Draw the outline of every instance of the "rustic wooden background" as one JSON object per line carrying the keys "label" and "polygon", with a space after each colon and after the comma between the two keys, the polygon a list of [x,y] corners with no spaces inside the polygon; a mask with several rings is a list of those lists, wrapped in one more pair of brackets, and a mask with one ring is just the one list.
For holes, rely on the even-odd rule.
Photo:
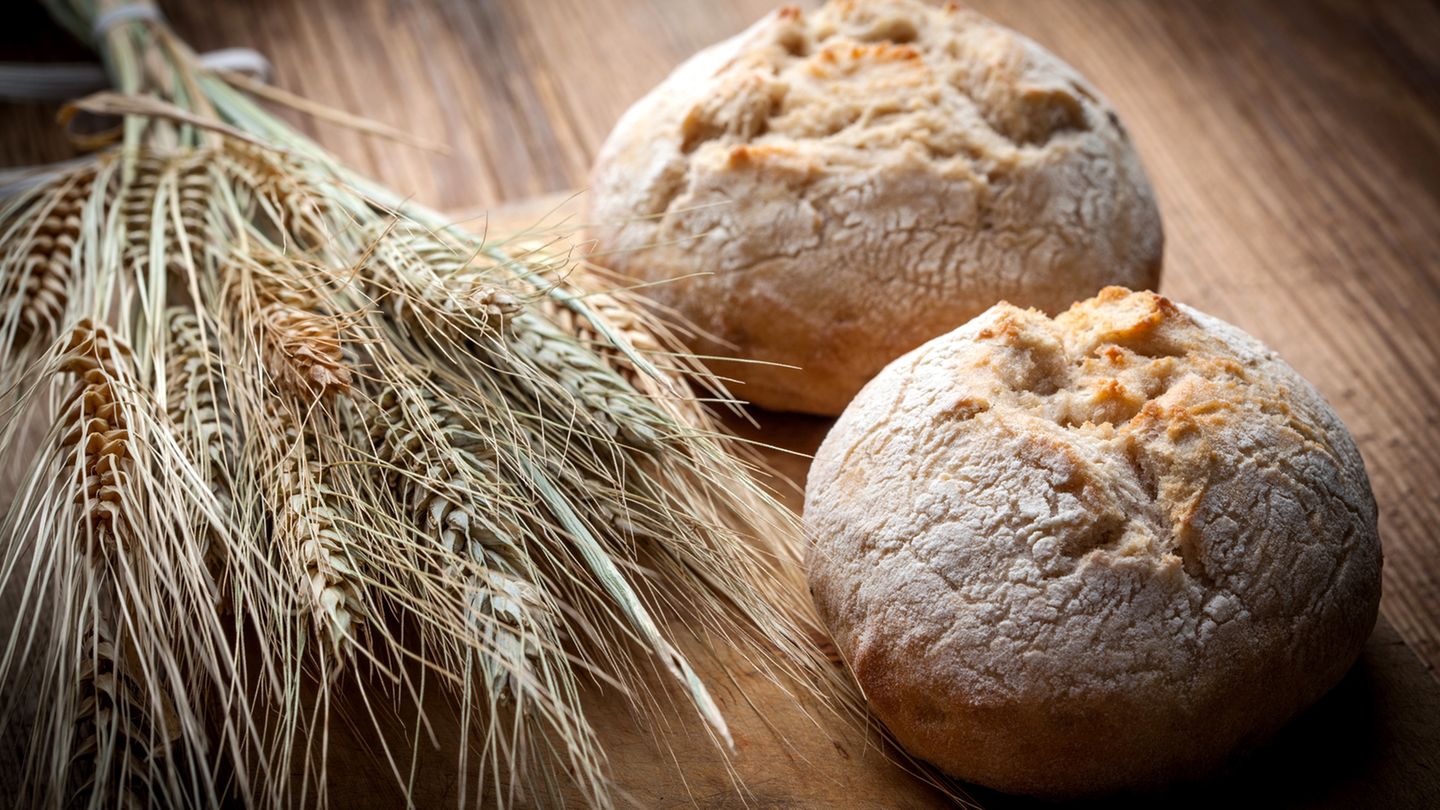
{"label": "rustic wooden background", "polygon": [[[1361,445],[1380,505],[1386,558],[1383,614],[1433,671],[1440,662],[1440,278],[1440,3],[1397,0],[973,0],[968,4],[1038,40],[1086,73],[1116,104],[1140,149],[1161,201],[1167,234],[1164,292],[1242,326],[1276,348],[1332,400]],[[465,211],[585,186],[588,163],[616,117],[688,54],[747,25],[767,11],[775,0],[248,0],[166,2],[179,33],[200,50],[245,44],[268,54],[281,87],[449,145],[448,154],[412,149],[297,117],[296,121],[344,158],[430,206]],[[63,158],[69,149],[52,128],[53,107],[0,104],[0,166]],[[49,27],[42,12],[23,4],[10,10],[0,33],[0,59],[78,60],[86,51]]]}
{"label": "rustic wooden background", "polygon": [[[1033,37],[1089,76],[1117,106],[1138,144],[1161,201],[1167,237],[1163,291],[1251,331],[1279,351],[1330,398],[1359,441],[1380,503],[1386,556],[1384,613],[1433,670],[1440,662],[1440,126],[1440,4],[1334,0],[972,0],[969,5]],[[450,145],[448,156],[407,148],[325,124],[303,124],[341,156],[427,204],[451,210],[484,206],[585,185],[588,163],[617,117],[688,54],[748,25],[778,0],[347,0],[192,2],[167,4],[180,32],[199,49],[245,44],[269,54],[282,87]]]}

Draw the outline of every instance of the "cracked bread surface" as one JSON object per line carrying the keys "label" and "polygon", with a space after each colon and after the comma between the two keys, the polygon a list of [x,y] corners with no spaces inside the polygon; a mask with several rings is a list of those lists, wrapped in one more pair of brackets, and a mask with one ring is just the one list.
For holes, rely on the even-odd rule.
{"label": "cracked bread surface", "polygon": [[719,362],[716,369],[743,382],[736,394],[766,408],[834,415],[889,360],[965,322],[1000,299],[1056,312],[1110,284],[1153,289],[1160,273],[1162,234],[1158,209],[1134,148],[1114,111],[1084,78],[1034,42],[973,12],[904,0],[830,3],[811,12],[782,8],[739,35],[695,55],[623,116],[602,148],[593,169],[588,218],[604,262],[624,275],[660,283],[645,290],[705,333],[690,342],[697,355],[736,356],[801,368]]}
{"label": "cracked bread surface", "polygon": [[805,493],[809,580],[817,607],[875,711],[907,749],[958,777],[1009,792],[1058,798],[1147,789],[1203,775],[1260,742],[1337,683],[1358,656],[1378,614],[1381,562],[1376,507],[1360,454],[1343,424],[1318,392],[1268,348],[1233,326],[1156,295],[1111,288],[1053,318],[1004,303],[897,360],[867,385],[834,426],[816,455]]}

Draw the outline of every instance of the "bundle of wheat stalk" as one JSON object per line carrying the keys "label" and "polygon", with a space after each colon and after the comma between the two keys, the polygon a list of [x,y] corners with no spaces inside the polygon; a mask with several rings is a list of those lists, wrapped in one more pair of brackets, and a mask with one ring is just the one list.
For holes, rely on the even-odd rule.
{"label": "bundle of wheat stalk", "polygon": [[232,78],[205,70],[153,13],[115,15],[104,0],[49,0],[54,16],[86,38],[94,31],[117,91],[79,105],[120,120],[113,144],[3,202],[0,220],[0,458],[29,458],[28,470],[4,516],[0,587],[20,607],[0,655],[0,732],[30,731],[22,801],[53,806],[213,806],[233,797],[260,805],[323,804],[328,793],[327,734],[335,701],[351,700],[350,720],[409,704],[416,730],[376,742],[402,786],[411,773],[411,745],[424,745],[423,692],[441,686],[462,716],[460,802],[546,801],[566,790],[597,806],[612,802],[606,758],[578,695],[599,682],[643,707],[661,702],[641,675],[657,661],[723,744],[727,727],[708,691],[669,636],[663,616],[680,617],[700,635],[748,645],[754,660],[779,679],[815,683],[821,672],[794,571],[794,526],[697,401],[719,390],[624,293],[580,284],[562,246],[485,242],[350,172],[260,107]]}

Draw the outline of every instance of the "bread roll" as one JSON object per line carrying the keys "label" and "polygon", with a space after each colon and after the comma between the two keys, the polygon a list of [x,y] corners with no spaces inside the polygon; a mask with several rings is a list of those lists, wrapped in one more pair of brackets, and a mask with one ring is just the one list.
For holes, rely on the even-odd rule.
{"label": "bread roll", "polygon": [[877,713],[909,750],[961,778],[1009,792],[1061,798],[1151,787],[1206,774],[1237,750],[1257,744],[1336,684],[1356,659],[1376,619],[1382,559],[1373,497],[1357,447],[1332,409],[1306,381],[1263,345],[1234,327],[1159,296],[1111,288],[1055,318],[1003,304],[894,362],[866,387],[835,425],[815,457],[806,492],[809,579],[817,607]]}
{"label": "bread roll", "polygon": [[696,55],[626,113],[604,145],[594,166],[588,213],[602,261],[623,274],[660,283],[647,291],[700,328],[691,348],[699,354],[735,356],[802,367],[725,363],[716,369],[743,382],[735,394],[767,408],[835,415],[883,365],[923,342],[958,326],[1001,299],[1056,312],[1110,284],[1152,289],[1158,282],[1163,239],[1158,210],[1138,157],[1115,112],[1086,80],[1039,45],[972,12],[905,2],[833,2],[811,13],[782,8],[741,34]]}

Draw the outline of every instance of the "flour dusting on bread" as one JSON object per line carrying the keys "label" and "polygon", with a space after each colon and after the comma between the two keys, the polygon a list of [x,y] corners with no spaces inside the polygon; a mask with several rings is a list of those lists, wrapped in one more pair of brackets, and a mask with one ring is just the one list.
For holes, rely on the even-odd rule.
{"label": "flour dusting on bread", "polygon": [[898,360],[868,385],[837,423],[816,456],[807,487],[805,520],[815,540],[808,559],[816,604],[877,712],[907,747],[959,776],[1009,791],[1062,797],[1157,785],[1206,773],[1237,749],[1263,739],[1336,683],[1355,660],[1376,619],[1381,559],[1373,495],[1354,441],[1324,399],[1278,356],[1238,329],[1161,296],[1111,288],[1055,317],[1003,304]]}
{"label": "flour dusting on bread", "polygon": [[1150,289],[1158,283],[1162,240],[1158,209],[1133,145],[1112,108],[1084,78],[1033,41],[971,12],[906,0],[830,3],[810,13],[784,8],[741,34],[698,54],[625,114],[600,152],[593,174],[589,219],[606,261],[623,274],[663,283],[646,289],[707,333],[692,346],[699,354],[737,356],[801,367],[801,371],[752,363],[721,366],[745,383],[738,395],[770,408],[837,414],[869,377],[898,355],[961,324],[1000,299],[1055,312],[1111,283]]}

